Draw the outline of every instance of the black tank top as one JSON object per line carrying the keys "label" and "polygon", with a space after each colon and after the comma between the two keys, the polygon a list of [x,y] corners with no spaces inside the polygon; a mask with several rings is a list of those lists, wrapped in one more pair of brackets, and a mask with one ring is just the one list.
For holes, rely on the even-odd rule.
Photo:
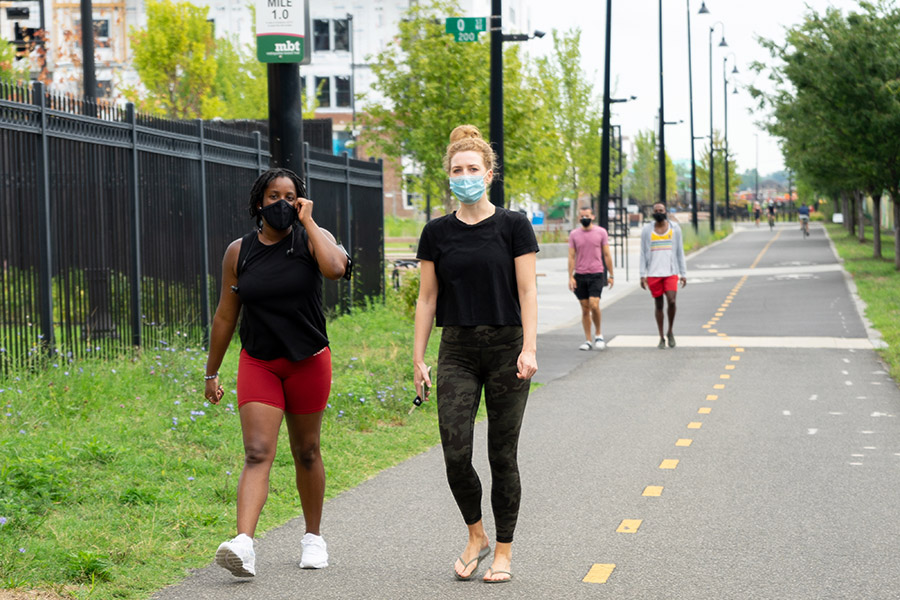
{"label": "black tank top", "polygon": [[251,357],[263,360],[282,358],[297,361],[313,355],[328,345],[325,319],[322,307],[322,276],[317,263],[309,251],[307,243],[308,237],[304,228],[295,222],[292,234],[272,245],[265,245],[258,240],[257,233],[253,232],[243,237],[238,259],[238,291],[243,309],[240,331],[242,346]]}

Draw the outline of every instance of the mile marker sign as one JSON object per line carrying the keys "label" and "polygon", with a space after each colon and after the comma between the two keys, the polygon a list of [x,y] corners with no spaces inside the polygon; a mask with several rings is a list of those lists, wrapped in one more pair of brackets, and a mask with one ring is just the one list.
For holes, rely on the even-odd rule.
{"label": "mile marker sign", "polygon": [[478,32],[486,31],[486,18],[445,18],[445,33],[454,34],[456,42],[474,42],[478,40]]}
{"label": "mile marker sign", "polygon": [[308,44],[310,28],[309,7],[309,0],[255,0],[256,18],[257,55],[259,62],[272,63],[292,63],[309,64],[311,59],[311,49]]}

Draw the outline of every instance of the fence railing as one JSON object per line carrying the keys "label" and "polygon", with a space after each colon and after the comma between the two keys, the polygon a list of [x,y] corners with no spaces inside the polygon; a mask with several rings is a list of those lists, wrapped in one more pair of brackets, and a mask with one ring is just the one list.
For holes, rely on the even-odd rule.
{"label": "fence railing", "polygon": [[[97,354],[118,355],[136,346],[160,347],[179,339],[179,345],[204,343],[219,294],[222,256],[228,244],[253,228],[248,211],[248,190],[259,173],[269,167],[268,141],[264,136],[205,121],[173,121],[141,115],[130,104],[123,108],[47,94],[39,82],[29,88],[0,85],[0,373],[57,353],[62,360]],[[306,148],[308,194],[315,202],[314,217],[350,251],[357,266],[354,282],[325,283],[325,305],[332,310],[345,310],[353,303],[383,295],[382,164],[311,152]]]}

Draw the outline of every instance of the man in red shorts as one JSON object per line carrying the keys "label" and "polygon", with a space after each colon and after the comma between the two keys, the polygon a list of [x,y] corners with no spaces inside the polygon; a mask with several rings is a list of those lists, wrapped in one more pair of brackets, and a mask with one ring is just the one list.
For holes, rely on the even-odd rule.
{"label": "man in red shorts", "polygon": [[[669,348],[674,348],[676,344],[673,332],[673,323],[676,312],[676,298],[679,279],[682,287],[686,286],[686,268],[681,230],[676,224],[669,221],[667,217],[666,206],[660,202],[653,206],[654,223],[644,226],[641,237],[640,268],[641,288],[650,290],[655,302],[655,315],[660,338],[658,349],[665,349],[668,341]],[[664,317],[663,312],[663,295],[668,303],[668,331],[664,337],[663,331]]]}

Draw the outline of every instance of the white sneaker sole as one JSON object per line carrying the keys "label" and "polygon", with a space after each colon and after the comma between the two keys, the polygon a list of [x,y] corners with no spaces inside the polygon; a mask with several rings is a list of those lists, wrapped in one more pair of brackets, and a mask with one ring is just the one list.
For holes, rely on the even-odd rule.
{"label": "white sneaker sole", "polygon": [[300,568],[305,569],[320,569],[328,567],[328,562],[327,557],[325,560],[320,562],[310,563],[302,560],[299,564]]}
{"label": "white sneaker sole", "polygon": [[242,559],[232,550],[228,546],[222,545],[217,550],[215,559],[217,564],[231,572],[235,577],[255,577],[255,568],[251,567],[250,569],[246,568]]}

